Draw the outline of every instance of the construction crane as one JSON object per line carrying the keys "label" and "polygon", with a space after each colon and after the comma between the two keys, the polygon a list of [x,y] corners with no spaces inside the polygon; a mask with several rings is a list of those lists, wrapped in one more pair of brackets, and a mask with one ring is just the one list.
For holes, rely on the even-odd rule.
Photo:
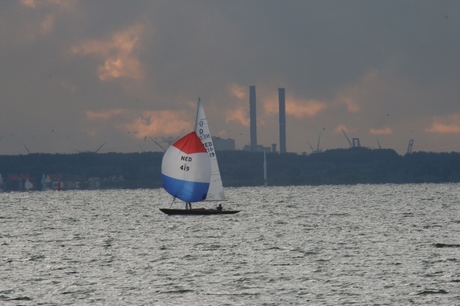
{"label": "construction crane", "polygon": [[[23,143],[24,148],[25,148],[28,153],[28,154],[32,154],[31,153],[27,146]],[[1,138],[0,137],[0,139],[1,139]]]}
{"label": "construction crane", "polygon": [[307,141],[308,144],[312,151],[313,154],[315,151],[311,144]]}
{"label": "construction crane", "polygon": [[350,146],[350,148],[361,147],[359,138],[352,138],[352,140],[351,142],[344,130],[343,128],[342,131],[348,142]]}
{"label": "construction crane", "polygon": [[316,150],[313,148],[311,144],[307,141],[307,142],[310,147],[312,151],[312,153],[319,153],[323,151],[320,148],[321,132],[322,131],[320,131],[317,144]]}
{"label": "construction crane", "polygon": [[316,153],[320,153],[321,152],[320,147],[321,133],[321,131],[320,131],[318,139]]}
{"label": "construction crane", "polygon": [[410,154],[412,151],[414,140],[415,139],[410,139],[408,145],[407,151],[406,154]]}
{"label": "construction crane", "polygon": [[353,145],[352,143],[345,132],[343,128],[342,131],[348,142],[350,146],[350,148],[354,146]]}
{"label": "construction crane", "polygon": [[166,149],[168,147],[178,139],[180,137],[169,137],[165,138],[163,137],[161,141],[162,143],[167,145],[167,147],[165,149],[165,147],[160,144],[160,142],[153,138],[149,136],[149,138],[165,152],[166,150]]}
{"label": "construction crane", "polygon": [[156,144],[165,152],[167,150],[162,146],[161,145],[161,144],[151,137],[149,136],[150,139]]}

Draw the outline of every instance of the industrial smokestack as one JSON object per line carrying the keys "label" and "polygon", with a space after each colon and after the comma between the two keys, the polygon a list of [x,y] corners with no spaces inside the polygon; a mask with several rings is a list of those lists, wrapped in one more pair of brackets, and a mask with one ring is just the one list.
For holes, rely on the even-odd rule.
{"label": "industrial smokestack", "polygon": [[256,93],[255,86],[250,86],[249,88],[250,116],[250,150],[252,151],[256,151],[257,145],[257,128],[256,107]]}
{"label": "industrial smokestack", "polygon": [[286,124],[285,103],[285,89],[283,88],[279,88],[279,126],[280,130],[279,134],[280,138],[280,153],[286,153]]}

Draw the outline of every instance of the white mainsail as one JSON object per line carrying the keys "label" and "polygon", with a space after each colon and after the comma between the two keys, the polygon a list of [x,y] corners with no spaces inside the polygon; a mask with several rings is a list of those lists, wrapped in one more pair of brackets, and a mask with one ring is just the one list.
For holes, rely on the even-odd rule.
{"label": "white mainsail", "polygon": [[206,200],[209,201],[216,201],[225,200],[225,196],[223,188],[222,181],[218,164],[216,153],[209,128],[206,116],[200,100],[198,102],[197,116],[196,119],[195,131],[198,136],[201,140],[208,152],[211,162],[211,180]]}

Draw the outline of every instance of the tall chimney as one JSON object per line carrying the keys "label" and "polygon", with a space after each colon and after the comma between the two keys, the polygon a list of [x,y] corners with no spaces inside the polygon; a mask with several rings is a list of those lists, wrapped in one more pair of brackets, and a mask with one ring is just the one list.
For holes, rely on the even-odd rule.
{"label": "tall chimney", "polygon": [[250,86],[249,88],[250,116],[250,150],[252,151],[256,151],[257,145],[257,127],[256,106],[256,93],[255,86]]}
{"label": "tall chimney", "polygon": [[286,124],[285,103],[285,89],[283,88],[279,88],[279,126],[280,132],[279,130],[280,142],[280,154],[285,153],[286,153]]}

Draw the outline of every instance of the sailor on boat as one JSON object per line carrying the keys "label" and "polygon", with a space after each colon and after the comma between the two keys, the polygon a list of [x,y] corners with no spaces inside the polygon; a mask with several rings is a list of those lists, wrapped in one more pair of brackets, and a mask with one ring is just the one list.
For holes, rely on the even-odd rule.
{"label": "sailor on boat", "polygon": [[223,208],[221,204],[219,204],[216,208],[216,210],[221,211],[223,210]]}

